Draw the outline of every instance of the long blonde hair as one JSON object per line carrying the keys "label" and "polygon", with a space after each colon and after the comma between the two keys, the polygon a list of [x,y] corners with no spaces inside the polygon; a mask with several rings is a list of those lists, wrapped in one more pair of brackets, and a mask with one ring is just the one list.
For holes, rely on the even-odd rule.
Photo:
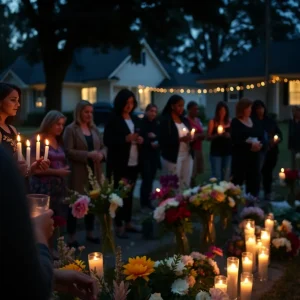
{"label": "long blonde hair", "polygon": [[[38,133],[42,135],[48,134],[49,131],[51,127],[55,124],[62,118],[66,120],[66,118],[60,111],[54,110],[50,110],[43,119],[39,128]],[[62,140],[62,134],[58,137],[57,138],[58,142],[61,142]]]}
{"label": "long blonde hair", "polygon": [[[77,103],[77,104],[74,111],[74,122],[78,125],[80,125],[82,121],[81,120],[81,113],[84,108],[88,106],[94,107],[93,106],[90,102],[85,100],[82,100]],[[88,124],[88,127],[92,128],[96,127],[93,120]]]}

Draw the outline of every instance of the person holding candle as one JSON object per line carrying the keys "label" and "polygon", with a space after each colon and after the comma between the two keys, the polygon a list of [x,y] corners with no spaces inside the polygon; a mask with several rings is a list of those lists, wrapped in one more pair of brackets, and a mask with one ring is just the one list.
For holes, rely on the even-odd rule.
{"label": "person holding candle", "polygon": [[192,101],[187,104],[188,117],[187,117],[190,123],[190,125],[195,132],[193,137],[191,136],[193,143],[192,148],[193,146],[194,154],[193,170],[192,175],[192,183],[194,183],[195,179],[198,175],[202,174],[204,170],[204,161],[202,147],[202,142],[205,138],[205,134],[203,130],[203,126],[198,116],[199,116],[199,108],[198,104],[194,101]]}
{"label": "person holding candle", "polygon": [[153,189],[153,182],[158,168],[160,168],[159,146],[158,139],[158,131],[157,110],[157,106],[153,104],[149,104],[146,108],[145,112],[145,116],[142,120],[141,125],[141,135],[145,141],[141,147],[141,174],[142,180],[140,192],[140,201],[142,210],[153,210],[150,197]]}
{"label": "person holding candle", "polygon": [[215,114],[214,118],[209,121],[207,135],[207,140],[211,141],[210,154],[210,160],[211,164],[212,176],[219,180],[223,180],[230,181],[230,169],[231,161],[232,143],[230,133],[230,127],[231,121],[229,117],[229,111],[228,107],[226,103],[220,100],[216,107]]}
{"label": "person holding candle", "polygon": [[179,184],[181,188],[186,188],[190,186],[193,164],[194,151],[192,146],[192,142],[190,134],[191,128],[190,122],[185,118],[183,117],[184,107],[184,99],[179,95],[172,95],[168,101],[162,112],[162,116],[159,128],[159,141],[161,149],[162,167],[164,174],[176,174],[179,179]]}
{"label": "person holding candle", "polygon": [[246,193],[248,193],[255,197],[258,196],[260,188],[260,177],[261,170],[260,166],[261,152],[264,148],[265,144],[265,139],[264,130],[261,124],[256,120],[251,118],[252,101],[246,98],[242,98],[236,105],[236,118],[233,119],[231,123],[231,134],[233,147],[232,158],[232,183],[242,186],[240,185],[246,184]]}
{"label": "person holding candle", "polygon": [[261,123],[265,133],[266,146],[264,151],[261,151],[261,163],[260,161],[263,187],[264,191],[264,196],[265,200],[271,200],[271,192],[273,177],[273,171],[276,166],[278,160],[279,150],[278,144],[282,141],[283,137],[282,133],[276,121],[268,116],[267,110],[263,101],[259,100],[255,100],[253,103],[252,108],[251,118]]}
{"label": "person holding candle", "polygon": [[[63,138],[66,154],[70,164],[72,172],[70,176],[69,187],[81,194],[84,194],[86,184],[88,184],[88,171],[87,166],[89,166],[93,172],[94,175],[99,183],[103,175],[101,163],[106,156],[106,150],[104,146],[99,132],[93,120],[93,107],[90,102],[82,100],[83,101],[78,102],[74,111],[74,121],[66,127]],[[84,217],[86,233],[86,240],[95,244],[100,244],[100,239],[94,236],[94,230],[95,216],[92,214],[88,214]],[[72,214],[70,209],[69,211],[67,225],[67,229],[69,236],[69,245],[75,247],[79,245],[76,239],[76,231],[77,219]]]}
{"label": "person holding candle", "polygon": [[113,176],[116,186],[122,178],[126,179],[132,184],[132,188],[128,196],[123,199],[123,207],[118,208],[115,219],[116,231],[116,236],[124,240],[128,238],[127,232],[135,233],[139,233],[142,231],[132,224],[132,210],[133,194],[135,185],[140,168],[140,150],[144,140],[140,134],[141,124],[139,119],[132,114],[137,105],[136,97],[133,92],[127,89],[122,89],[116,96],[114,100],[114,113],[104,129],[104,143],[107,147],[107,177],[110,178]]}

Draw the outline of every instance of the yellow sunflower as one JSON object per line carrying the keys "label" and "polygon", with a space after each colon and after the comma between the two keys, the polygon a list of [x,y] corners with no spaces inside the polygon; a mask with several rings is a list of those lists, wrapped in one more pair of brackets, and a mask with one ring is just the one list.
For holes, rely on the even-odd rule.
{"label": "yellow sunflower", "polygon": [[60,268],[62,270],[72,270],[80,272],[82,272],[85,268],[86,267],[84,262],[80,260],[75,260],[75,262],[73,263],[71,263]]}
{"label": "yellow sunflower", "polygon": [[125,265],[124,266],[124,275],[127,275],[126,280],[135,280],[140,277],[147,281],[149,281],[149,275],[154,272],[154,263],[151,259],[147,259],[146,256],[141,257],[137,256],[136,258],[129,258],[129,263]]}

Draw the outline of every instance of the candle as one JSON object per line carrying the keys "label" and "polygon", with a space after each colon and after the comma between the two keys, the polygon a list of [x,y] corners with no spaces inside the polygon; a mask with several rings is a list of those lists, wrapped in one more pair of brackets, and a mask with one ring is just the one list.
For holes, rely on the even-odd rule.
{"label": "candle", "polygon": [[220,124],[217,128],[217,133],[219,134],[223,134],[224,130],[223,126],[221,125]]}
{"label": "candle", "polygon": [[31,161],[31,151],[30,142],[28,139],[26,142],[26,162],[28,167],[30,167],[31,163],[30,165]]}
{"label": "candle", "polygon": [[262,247],[259,252],[258,257],[258,273],[260,281],[266,281],[268,278],[268,271],[269,253],[269,249]]}
{"label": "candle", "polygon": [[161,191],[160,188],[156,188],[156,192],[159,193]]}
{"label": "candle", "polygon": [[247,219],[246,221],[245,219],[246,223],[244,229],[245,239],[246,239],[251,236],[254,236],[255,234],[255,221],[251,219]]}
{"label": "candle", "polygon": [[92,274],[96,275],[101,278],[101,276],[102,278],[104,273],[103,270],[103,257],[102,253],[98,252],[95,252],[88,254],[89,269],[91,273]]}
{"label": "candle", "polygon": [[270,232],[266,230],[261,230],[261,238],[262,246],[263,246],[268,249],[269,249],[270,245]]}
{"label": "candle", "polygon": [[194,139],[195,131],[196,131],[194,127],[191,131],[191,139]]}
{"label": "candle", "polygon": [[49,147],[49,142],[46,138],[45,142],[46,146],[45,147],[44,160],[47,160],[48,159]]}
{"label": "candle", "polygon": [[214,283],[214,287],[219,289],[223,291],[226,295],[227,293],[227,280],[226,276],[220,275],[219,276],[215,276]]}
{"label": "candle", "polygon": [[243,272],[247,272],[252,273],[253,269],[253,253],[249,252],[243,252],[242,255],[242,266]]}
{"label": "candle", "polygon": [[182,129],[183,135],[184,136],[188,135],[187,134],[187,129],[185,127]]}
{"label": "candle", "polygon": [[274,138],[274,142],[277,142],[279,139],[278,135],[275,135]]}
{"label": "candle", "polygon": [[36,160],[39,160],[40,158],[40,135],[37,135],[36,148]]}
{"label": "candle", "polygon": [[17,137],[17,153],[18,161],[22,161],[23,159],[22,150],[22,146],[20,134],[18,134]]}
{"label": "candle", "polygon": [[49,208],[50,196],[43,194],[27,194],[26,196],[29,203],[31,217],[33,218],[38,216],[46,212]]}
{"label": "candle", "polygon": [[265,227],[268,232],[270,232],[270,234],[271,236],[274,228],[274,221],[271,216],[268,216],[265,221]]}
{"label": "candle", "polygon": [[248,237],[246,241],[246,251],[252,253],[253,260],[252,261],[252,265],[253,271],[255,270],[256,266],[256,260],[254,259],[256,256],[256,240],[255,236],[251,236],[253,237]]}
{"label": "candle", "polygon": [[239,259],[235,257],[228,257],[227,260],[227,293],[229,297],[229,299],[237,299],[238,289],[238,277],[239,263]]}
{"label": "candle", "polygon": [[244,272],[241,274],[240,293],[240,299],[243,300],[251,300],[253,283],[253,274],[248,272]]}

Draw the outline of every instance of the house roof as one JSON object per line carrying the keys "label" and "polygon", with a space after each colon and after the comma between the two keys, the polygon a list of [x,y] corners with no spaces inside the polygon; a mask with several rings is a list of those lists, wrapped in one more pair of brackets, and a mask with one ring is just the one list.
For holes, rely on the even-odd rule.
{"label": "house roof", "polygon": [[[73,61],[68,70],[65,78],[65,82],[74,83],[81,83],[96,80],[105,80],[114,78],[113,74],[125,63],[130,59],[130,48],[125,48],[120,50],[116,49],[110,49],[105,53],[93,48],[83,48],[75,51],[74,57]],[[19,77],[24,83],[28,85],[45,83],[45,77],[42,62],[30,64],[24,56],[20,56],[15,62],[0,75],[0,79],[5,77],[6,74],[10,71]],[[155,55],[148,44],[144,41],[144,45],[150,52],[150,53],[157,61],[158,66],[166,76],[166,79],[162,82],[160,87],[200,87],[196,82],[198,75],[194,74],[179,74],[176,69],[172,66],[162,62]]]}
{"label": "house roof", "polygon": [[[256,78],[260,78],[265,76],[265,48],[263,44],[251,49],[249,52],[242,55],[237,56],[231,59],[230,61],[222,63],[219,67],[210,71],[205,74],[198,77],[198,82],[206,82],[223,79],[227,80],[231,79]],[[300,39],[295,40],[292,40],[276,42],[272,42],[270,46],[270,74],[275,75],[300,74],[300,58],[299,54],[300,50]]]}

